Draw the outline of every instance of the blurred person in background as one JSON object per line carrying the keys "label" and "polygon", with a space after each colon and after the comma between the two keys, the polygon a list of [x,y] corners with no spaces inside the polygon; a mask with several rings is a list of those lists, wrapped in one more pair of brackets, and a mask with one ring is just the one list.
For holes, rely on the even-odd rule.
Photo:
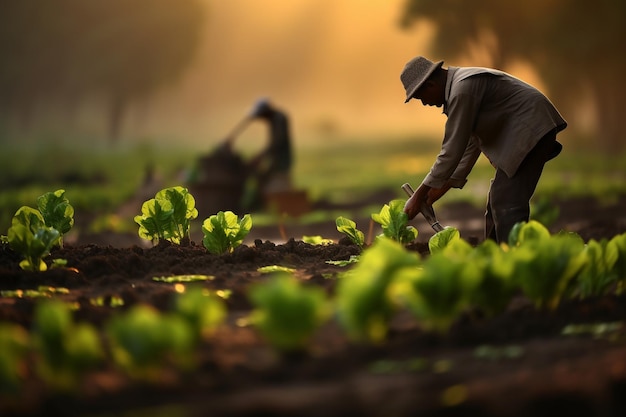
{"label": "blurred person in background", "polygon": [[400,76],[406,93],[405,103],[413,99],[421,100],[423,105],[442,107],[447,118],[441,150],[429,172],[413,195],[407,200],[404,209],[410,219],[415,218],[423,204],[431,205],[438,200],[451,188],[462,188],[481,153],[485,155],[496,170],[489,189],[485,219],[485,239],[492,239],[499,243],[507,241],[510,231],[516,223],[530,220],[530,201],[543,170],[544,164],[559,154],[563,146],[556,140],[556,134],[566,128],[567,123],[547,97],[534,87],[502,71],[478,67],[443,67],[443,61],[435,63],[419,55],[407,63]]}

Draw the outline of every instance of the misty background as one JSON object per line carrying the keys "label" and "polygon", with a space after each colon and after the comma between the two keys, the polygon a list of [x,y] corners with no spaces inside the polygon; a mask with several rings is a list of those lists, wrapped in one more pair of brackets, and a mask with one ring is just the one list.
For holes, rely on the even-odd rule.
{"label": "misty background", "polygon": [[[1,1],[0,14],[0,146],[18,143],[103,143],[115,146],[125,143],[147,142],[206,149],[218,144],[250,109],[258,97],[267,97],[291,116],[294,141],[301,145],[339,139],[348,141],[387,140],[414,135],[440,139],[445,121],[440,109],[422,107],[419,102],[404,103],[404,91],[398,77],[405,63],[417,54],[446,61],[445,65],[492,66],[509,72],[541,88],[560,109],[570,126],[564,135],[578,146],[588,145],[607,151],[623,150],[621,103],[625,100],[623,43],[626,38],[626,3],[620,0],[531,0],[524,2],[433,0],[296,0],[97,0]],[[259,141],[265,127],[255,124],[243,134],[242,141]]]}

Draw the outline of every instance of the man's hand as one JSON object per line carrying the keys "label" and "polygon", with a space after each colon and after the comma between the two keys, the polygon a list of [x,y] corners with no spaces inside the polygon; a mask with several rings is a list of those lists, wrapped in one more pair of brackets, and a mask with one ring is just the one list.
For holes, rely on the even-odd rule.
{"label": "man's hand", "polygon": [[447,182],[443,187],[438,189],[432,188],[424,184],[421,185],[407,201],[404,207],[404,211],[407,215],[409,220],[412,220],[420,211],[423,204],[430,206],[444,195],[452,187]]}
{"label": "man's hand", "polygon": [[407,215],[409,220],[415,218],[420,211],[420,207],[427,201],[429,191],[432,188],[424,184],[421,184],[411,197],[406,202],[404,207],[404,211]]}

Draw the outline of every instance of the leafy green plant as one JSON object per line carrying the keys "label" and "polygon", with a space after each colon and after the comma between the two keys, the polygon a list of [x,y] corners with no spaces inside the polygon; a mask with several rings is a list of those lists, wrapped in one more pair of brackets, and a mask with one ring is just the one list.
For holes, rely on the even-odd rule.
{"label": "leafy green plant", "polygon": [[626,289],[626,233],[617,235],[610,239],[607,245],[607,252],[613,253],[616,257],[612,267],[612,273],[616,276],[618,285],[617,291],[622,292]]}
{"label": "leafy green plant", "polygon": [[418,232],[415,227],[408,225],[408,216],[403,212],[405,200],[398,199],[396,200],[392,200],[389,204],[385,204],[379,213],[374,213],[370,216],[375,222],[380,224],[382,228],[384,236],[402,244],[407,244],[412,242],[418,237]]}
{"label": "leafy green plant", "polygon": [[377,343],[381,342],[386,338],[388,322],[391,318],[394,311],[394,302],[391,292],[392,283],[405,269],[412,270],[419,266],[420,260],[418,254],[407,251],[399,242],[388,239],[379,239],[364,251],[355,267],[342,275],[338,284],[335,300],[339,322],[353,340]]}
{"label": "leafy green plant", "polygon": [[478,279],[470,295],[470,304],[480,309],[488,316],[493,316],[500,313],[506,309],[518,289],[513,279],[515,267],[515,261],[510,251],[504,251],[502,246],[499,245],[494,241],[488,238],[475,248],[470,255],[468,261],[474,266],[478,268]]}
{"label": "leafy green plant", "polygon": [[252,220],[249,214],[244,215],[240,220],[237,215],[230,211],[221,211],[216,214],[211,216],[204,221],[202,225],[203,236],[203,245],[210,253],[218,254],[229,253],[242,244],[244,239],[248,234],[252,227]]}
{"label": "leafy green plant", "polygon": [[332,244],[335,242],[331,239],[322,237],[321,235],[303,235],[301,240],[305,243],[312,245],[327,245]]}
{"label": "leafy green plant", "polygon": [[163,189],[156,193],[155,198],[145,201],[142,205],[142,214],[134,217],[134,221],[140,226],[138,233],[141,238],[152,241],[157,244],[160,239],[167,240],[176,244],[180,244],[181,240],[189,237],[191,221],[197,217],[198,212],[195,206],[195,200],[185,187],[178,186]]}
{"label": "leafy green plant", "polygon": [[541,223],[535,220],[531,220],[528,222],[520,222],[514,225],[508,237],[508,243],[510,247],[520,246],[526,242],[539,241],[550,238],[551,235],[548,229]]}
{"label": "leafy green plant", "polygon": [[210,293],[208,290],[200,287],[192,287],[176,297],[174,312],[181,316],[189,323],[197,341],[212,335],[219,325],[222,324],[226,317],[226,308],[222,300],[215,295]]}
{"label": "leafy green plant", "polygon": [[340,216],[336,218],[336,227],[339,232],[345,235],[355,244],[361,248],[365,245],[365,237],[363,232],[357,229],[356,221]]}
{"label": "leafy green plant", "polygon": [[582,269],[576,278],[574,294],[581,298],[604,295],[613,287],[617,280],[617,276],[613,272],[613,266],[618,258],[617,247],[612,245],[608,245],[606,238],[599,242],[593,239],[588,241],[583,250],[587,259]]}
{"label": "leafy green plant", "polygon": [[530,221],[519,229],[517,245],[514,249],[515,266],[515,282],[529,299],[535,302],[537,307],[553,309],[557,307],[570,281],[578,275],[585,265],[587,258],[584,252],[584,243],[579,236],[571,233],[563,233],[552,236],[544,233],[545,227],[536,222]]}
{"label": "leafy green plant", "polygon": [[422,268],[415,271],[405,277],[413,290],[404,294],[403,299],[420,323],[425,329],[445,333],[463,310],[469,306],[471,294],[478,281],[480,271],[476,266],[462,258],[450,257],[444,252],[439,252],[432,255],[424,261]]}
{"label": "leafy green plant", "polygon": [[27,331],[21,326],[11,323],[0,323],[0,393],[15,393],[20,389],[22,381],[26,376],[26,361],[30,344],[30,337]]}
{"label": "leafy green plant", "polygon": [[453,241],[456,241],[460,239],[460,233],[457,228],[448,227],[443,230],[437,233],[430,237],[428,242],[429,250],[431,254],[440,252]]}
{"label": "leafy green plant", "polygon": [[60,235],[58,245],[63,248],[63,235],[70,231],[74,224],[74,209],[67,198],[64,195],[66,190],[60,189],[53,192],[48,192],[42,195],[37,198],[37,206],[45,222],[46,226],[52,227],[59,231]]}
{"label": "leafy green plant", "polygon": [[151,306],[139,304],[131,308],[126,313],[115,316],[107,323],[106,331],[111,343],[111,352],[113,359],[118,366],[136,378],[148,380],[156,380],[165,364],[173,364],[184,368],[192,365],[192,351],[195,346],[195,331],[192,327],[183,317],[173,314],[162,314]]}
{"label": "leafy green plant", "polygon": [[59,231],[52,227],[46,226],[43,217],[39,211],[27,206],[22,206],[16,213],[12,220],[12,224],[8,231],[8,241],[11,249],[21,254],[24,258],[20,263],[20,267],[25,270],[38,271],[44,271],[48,268],[43,259],[50,254],[52,247],[58,243],[61,235]]}
{"label": "leafy green plant", "polygon": [[265,282],[254,285],[250,289],[248,295],[255,308],[251,315],[251,321],[265,339],[278,349],[285,351],[303,350],[315,332],[328,317],[329,311],[325,293],[320,288],[303,286],[291,274],[278,273]]}
{"label": "leafy green plant", "polygon": [[97,366],[104,359],[104,354],[98,332],[91,324],[83,323],[74,323],[68,306],[59,301],[49,300],[38,304],[35,310],[33,341],[36,350],[39,354],[37,358],[37,369],[40,376],[51,385],[60,389],[65,390],[74,388],[80,377],[84,372]]}

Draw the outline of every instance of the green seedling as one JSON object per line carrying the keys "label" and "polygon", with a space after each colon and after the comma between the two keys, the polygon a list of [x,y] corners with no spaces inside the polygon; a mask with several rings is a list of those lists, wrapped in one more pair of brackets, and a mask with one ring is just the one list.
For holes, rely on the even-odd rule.
{"label": "green seedling", "polygon": [[22,327],[18,325],[10,323],[0,323],[0,393],[14,394],[18,392],[21,386],[22,382],[26,377],[27,367],[26,363],[28,355],[30,343],[30,338],[28,332]]}
{"label": "green seedling", "polygon": [[185,187],[177,186],[164,189],[158,192],[155,197],[143,203],[142,208],[142,214],[134,217],[134,221],[140,226],[138,233],[141,238],[157,243],[162,239],[179,245],[183,238],[189,238],[191,221],[197,217],[198,212],[195,206],[195,200]]}
{"label": "green seedling", "polygon": [[583,252],[586,257],[586,261],[575,282],[575,287],[574,294],[580,298],[584,298],[592,296],[601,296],[607,294],[615,285],[618,277],[614,273],[613,268],[619,256],[617,251],[617,247],[613,245],[609,245],[607,240],[598,241],[591,239],[585,246]]}
{"label": "green seedling", "polygon": [[316,236],[303,236],[302,239],[303,242],[312,245],[327,245],[332,244],[335,242],[331,239],[325,238],[319,235],[314,235]]}
{"label": "green seedling", "polygon": [[118,366],[132,376],[149,381],[157,380],[163,367],[167,364],[172,364],[187,368],[193,365],[192,351],[195,346],[195,331],[189,323],[181,316],[172,314],[162,314],[151,306],[137,304],[125,313],[115,316],[107,323],[106,332],[111,344],[111,351],[113,359]]}
{"label": "green seedling", "polygon": [[283,273],[278,273],[265,282],[254,285],[250,289],[248,295],[255,308],[250,317],[251,322],[271,345],[282,351],[297,351],[305,348],[317,329],[322,325],[329,315],[329,311],[325,294],[320,288],[303,286],[293,276]]}
{"label": "green seedling", "polygon": [[363,232],[357,229],[356,221],[340,216],[336,220],[336,227],[339,232],[345,235],[355,244],[361,248],[363,248],[365,241],[365,237]]}
{"label": "green seedling", "polygon": [[275,265],[268,265],[270,266],[266,266],[257,268],[257,271],[263,274],[265,274],[279,272],[293,273],[297,271],[296,269],[283,266]]}
{"label": "green seedling", "polygon": [[429,251],[432,254],[440,252],[444,250],[451,242],[460,240],[460,233],[457,228],[448,227],[432,236],[428,241]]}
{"label": "green seedling", "polygon": [[384,236],[402,244],[407,244],[412,242],[418,237],[418,232],[415,227],[408,225],[408,217],[403,211],[405,200],[397,199],[399,200],[392,200],[389,204],[385,204],[379,213],[374,213],[370,216],[375,222],[380,224],[382,228]]}
{"label": "green seedling", "polygon": [[616,258],[613,263],[612,269],[612,273],[617,277],[618,291],[623,292],[626,288],[626,233],[617,235],[610,239],[607,245],[607,252],[611,253]]}
{"label": "green seedling", "polygon": [[238,216],[231,211],[219,211],[216,215],[212,215],[203,222],[202,229],[204,235],[203,240],[203,245],[210,253],[217,254],[231,253],[234,249],[242,244],[244,239],[248,234],[252,227],[252,220],[249,214],[245,215],[239,220]]}
{"label": "green seedling", "polygon": [[344,267],[349,265],[358,263],[360,260],[360,255],[351,255],[349,259],[347,260],[329,260],[325,261],[327,264]]}
{"label": "green seedling", "polygon": [[491,239],[487,239],[477,246],[468,258],[468,262],[475,266],[478,270],[478,280],[475,287],[470,295],[470,304],[482,310],[487,316],[491,317],[504,311],[510,303],[512,298],[518,289],[513,279],[515,266],[515,262],[510,252],[505,252],[501,246]]}
{"label": "green seedling", "polygon": [[65,190],[61,189],[53,192],[49,192],[42,195],[37,198],[37,206],[45,222],[46,226],[51,227],[59,231],[60,235],[58,245],[63,248],[63,235],[70,231],[74,224],[74,209],[67,198],[64,197]]}
{"label": "green seedling", "polygon": [[470,304],[470,297],[479,279],[479,271],[476,266],[462,258],[451,257],[445,251],[433,254],[425,260],[421,269],[416,270],[405,278],[411,290],[404,293],[403,298],[406,304],[413,313],[419,322],[425,329],[442,333],[446,333],[457,318]]}
{"label": "green seedling", "polygon": [[514,280],[526,296],[533,301],[538,308],[545,308],[553,309],[557,307],[571,280],[575,279],[584,267],[588,257],[584,252],[584,243],[578,235],[567,233],[559,234],[552,236],[543,232],[544,227],[538,223],[531,221],[519,228],[517,243],[513,251],[514,260],[516,264]]}
{"label": "green seedling", "polygon": [[20,263],[20,267],[25,270],[36,271],[45,271],[48,267],[43,259],[49,255],[53,246],[58,243],[61,235],[59,231],[52,227],[46,226],[45,222],[41,213],[37,210],[27,206],[23,206],[17,211],[12,220],[12,224],[8,231],[8,241],[11,249],[21,254],[24,258]]}
{"label": "green seedling", "polygon": [[227,311],[224,303],[221,298],[213,294],[209,290],[199,287],[193,287],[176,297],[174,310],[179,316],[184,318],[190,326],[193,332],[195,340],[199,341],[212,335],[215,331],[225,320]]}
{"label": "green seedling", "polygon": [[80,376],[86,371],[95,367],[103,360],[104,356],[102,345],[97,331],[91,324],[74,322],[69,308],[60,301],[50,300],[37,305],[34,316],[34,330],[32,335],[38,356],[37,370],[40,376],[51,385],[62,390],[72,390],[79,381]]}
{"label": "green seedling", "polygon": [[362,253],[359,263],[353,269],[342,274],[338,284],[335,302],[339,321],[352,340],[363,342],[381,343],[385,338],[387,333],[388,323],[394,312],[395,308],[393,299],[391,295],[391,286],[394,280],[404,270],[414,270],[420,263],[419,256],[415,253],[408,252],[401,244],[389,239],[379,239]]}
{"label": "green seedling", "polygon": [[537,241],[541,241],[549,238],[551,235],[548,229],[538,221],[534,220],[530,220],[529,222],[520,222],[514,225],[508,237],[508,243],[510,247],[516,247],[528,242]]}

